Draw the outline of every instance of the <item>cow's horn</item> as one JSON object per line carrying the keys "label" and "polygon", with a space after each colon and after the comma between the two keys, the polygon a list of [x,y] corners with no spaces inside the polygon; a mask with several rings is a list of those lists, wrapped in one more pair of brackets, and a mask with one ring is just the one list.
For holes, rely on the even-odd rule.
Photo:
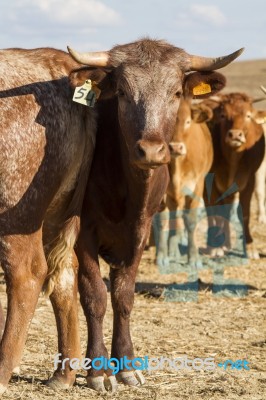
{"label": "cow's horn", "polygon": [[265,101],[266,99],[266,97],[259,97],[261,98],[256,98],[252,100],[252,103],[260,102],[261,101]]}
{"label": "cow's horn", "polygon": [[72,49],[68,46],[67,47],[68,51],[74,60],[81,64],[86,64],[84,65],[103,67],[108,66],[109,55],[108,52],[96,52],[84,53],[80,53]]}
{"label": "cow's horn", "polygon": [[264,94],[266,94],[266,89],[262,84],[260,87]]}
{"label": "cow's horn", "polygon": [[218,96],[211,96],[210,95],[209,100],[211,100],[217,103],[221,103],[222,101],[222,99]]}
{"label": "cow's horn", "polygon": [[215,58],[210,58],[192,55],[189,55],[190,58],[189,63],[188,71],[207,71],[219,69],[224,67],[227,65],[239,56],[241,55],[244,50],[244,47],[233,53],[226,56]]}

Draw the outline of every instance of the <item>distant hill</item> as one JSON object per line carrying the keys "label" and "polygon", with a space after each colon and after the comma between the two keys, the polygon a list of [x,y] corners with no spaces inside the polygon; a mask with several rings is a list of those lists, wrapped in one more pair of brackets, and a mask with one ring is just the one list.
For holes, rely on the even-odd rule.
{"label": "distant hill", "polygon": [[[232,63],[226,67],[220,70],[227,78],[227,84],[223,92],[234,92],[232,91],[244,92],[251,96],[256,98],[263,97],[263,94],[259,87],[262,85],[266,87],[266,60],[251,60],[249,61],[236,61]],[[265,96],[265,101],[257,103],[256,106],[258,108],[266,108],[266,94]]]}

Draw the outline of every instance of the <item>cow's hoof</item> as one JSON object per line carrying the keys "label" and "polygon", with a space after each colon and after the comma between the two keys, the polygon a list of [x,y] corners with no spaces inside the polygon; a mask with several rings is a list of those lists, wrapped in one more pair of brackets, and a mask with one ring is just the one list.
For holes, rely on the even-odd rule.
{"label": "cow's hoof", "polygon": [[121,382],[126,385],[133,386],[137,386],[142,385],[145,383],[145,379],[142,373],[138,370],[134,371],[123,371],[118,373],[117,376],[118,381]]}
{"label": "cow's hoof", "polygon": [[260,259],[260,256],[258,250],[257,250],[255,245],[252,243],[250,243],[246,245],[247,256],[249,259],[253,259],[256,260]]}
{"label": "cow's hoof", "polygon": [[156,265],[161,268],[168,267],[169,267],[170,261],[168,257],[158,256],[157,255],[156,261]]}
{"label": "cow's hoof", "polygon": [[0,397],[4,392],[5,394],[6,389],[7,391],[7,386],[6,386],[2,384],[0,384]]}
{"label": "cow's hoof", "polygon": [[223,257],[225,256],[225,250],[223,248],[219,247],[217,248],[212,248],[210,252],[210,255],[212,258]]}
{"label": "cow's hoof", "polygon": [[162,255],[157,255],[156,260],[156,265],[159,265],[157,266],[162,268],[166,266],[167,268],[169,265],[169,261],[167,257],[163,257]]}
{"label": "cow's hoof", "polygon": [[249,259],[258,260],[260,259],[260,256],[257,250],[256,249],[252,249],[252,250],[247,251],[247,255]]}
{"label": "cow's hoof", "polygon": [[88,376],[87,379],[87,386],[91,389],[95,390],[99,393],[110,393],[112,394],[116,392],[118,387],[118,384],[115,376],[111,375],[113,376],[106,377],[102,376],[94,377]]}
{"label": "cow's hoof", "polygon": [[190,260],[189,262],[189,266],[193,268],[199,269],[203,269],[203,265],[202,260],[198,259],[194,259],[196,260]]}
{"label": "cow's hoof", "polygon": [[18,366],[14,368],[13,369],[12,373],[15,375],[19,375],[20,373],[20,367]]}
{"label": "cow's hoof", "polygon": [[66,390],[72,387],[74,385],[66,382],[65,382],[61,379],[54,376],[47,381],[45,383],[47,386],[54,390]]}
{"label": "cow's hoof", "polygon": [[266,215],[262,214],[258,216],[258,222],[262,224],[266,224]]}
{"label": "cow's hoof", "polygon": [[112,394],[116,392],[118,387],[118,383],[115,376],[113,375],[104,379],[104,383],[106,390],[107,388],[108,393],[110,393]]}
{"label": "cow's hoof", "polygon": [[136,376],[140,384],[140,385],[144,385],[145,383],[145,379],[141,371],[140,370],[136,370],[135,373]]}
{"label": "cow's hoof", "polygon": [[87,378],[87,385],[89,388],[94,390],[100,393],[106,393],[107,391],[104,384],[104,376],[93,377],[89,376]]}

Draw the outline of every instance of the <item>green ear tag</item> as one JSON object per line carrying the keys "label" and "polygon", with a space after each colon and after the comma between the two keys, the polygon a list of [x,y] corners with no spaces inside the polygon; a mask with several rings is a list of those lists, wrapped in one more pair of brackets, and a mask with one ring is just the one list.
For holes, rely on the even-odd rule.
{"label": "green ear tag", "polygon": [[94,107],[96,100],[99,96],[100,95],[100,91],[92,81],[88,79],[85,82],[82,86],[76,87],[73,98],[73,101],[90,107]]}

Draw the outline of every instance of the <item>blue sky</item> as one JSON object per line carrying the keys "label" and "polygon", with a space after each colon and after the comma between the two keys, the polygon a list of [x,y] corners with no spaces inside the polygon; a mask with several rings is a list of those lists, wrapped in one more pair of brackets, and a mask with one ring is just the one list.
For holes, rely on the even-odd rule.
{"label": "blue sky", "polygon": [[265,0],[154,0],[43,0],[0,0],[0,48],[15,47],[33,48],[46,46],[59,48],[65,50],[68,44],[80,51],[107,50],[116,44],[121,44],[136,40],[144,36],[166,40],[192,54],[198,54],[206,56],[215,56],[227,54],[241,47],[247,48],[240,59],[259,59],[266,58],[266,5]]}

